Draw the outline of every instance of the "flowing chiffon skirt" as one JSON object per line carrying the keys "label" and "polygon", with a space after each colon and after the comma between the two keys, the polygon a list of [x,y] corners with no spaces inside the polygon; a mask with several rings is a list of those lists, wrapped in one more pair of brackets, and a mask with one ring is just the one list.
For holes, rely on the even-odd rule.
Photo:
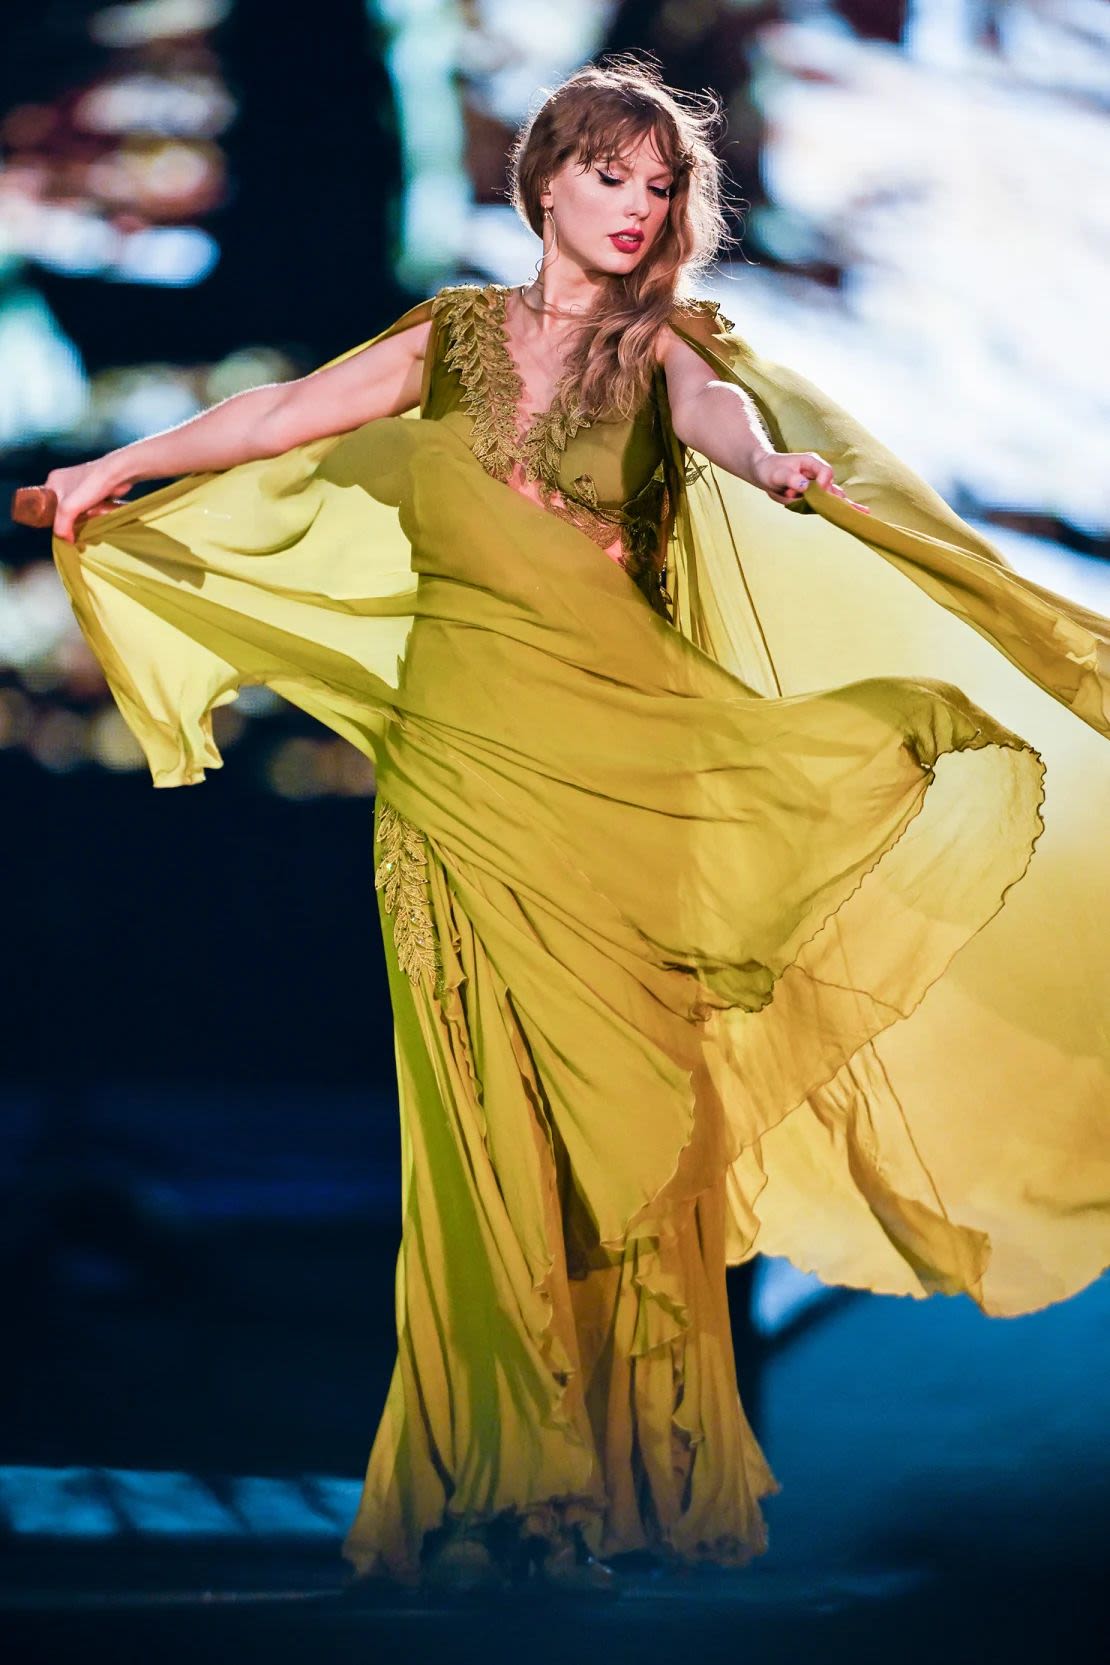
{"label": "flowing chiffon skirt", "polygon": [[[874,592],[916,650],[941,618],[938,662],[997,693],[999,655],[945,612],[965,551],[893,520],[867,520],[811,488],[809,516],[785,516],[750,492],[699,504],[685,522],[675,629],[593,542],[485,474],[456,433],[435,422],[392,419],[252,465],[171,485],[98,521],[79,550],[55,541],[55,556],[78,616],[161,786],[191,783],[218,764],[210,712],[247,682],[264,682],[344,735],[376,761],[375,861],[395,1023],[403,1156],[397,1363],[345,1554],[359,1570],[415,1578],[429,1532],[503,1519],[552,1539],[577,1524],[598,1552],[653,1547],[683,1559],[739,1564],[766,1546],[759,1500],[776,1486],[737,1395],[723,1269],[764,1250],[854,1286],[911,1294],[968,1293],[988,1312],[1026,1311],[1079,1289],[1106,1265],[1107,1099],[1105,888],[1110,768],[1102,739],[1034,686],[1033,722],[1061,759],[1067,815],[1040,885],[1045,753],[950,682],[882,669],[884,645],[862,629]],[[843,681],[796,691],[774,637],[774,598],[791,587],[797,662],[821,666],[845,652]],[[875,562],[866,546],[945,571],[943,608]],[[715,522],[745,548],[746,601],[732,600]],[[1034,904],[1008,938],[987,928],[1014,886]],[[1002,573],[997,594],[1061,621],[1036,589]],[[973,952],[980,954],[947,1008],[932,999]],[[847,597],[857,624],[847,640],[829,643]],[[821,572],[813,524],[838,563]],[[1074,796],[1070,757],[1079,756],[1086,796]],[[776,688],[756,686],[773,659]]]}
{"label": "flowing chiffon skirt", "polygon": [[[518,1541],[536,1537],[556,1545],[578,1530],[596,1554],[651,1548],[677,1560],[742,1565],[767,1546],[759,1499],[777,1487],[739,1400],[725,1282],[725,1183],[722,1171],[671,1218],[667,1233],[610,1250],[598,1244],[569,1179],[568,1163],[524,1027],[466,908],[453,901],[447,868],[428,850],[426,864],[430,903],[446,956],[445,990],[438,1001],[426,976],[413,983],[399,966],[389,914],[381,914],[396,1030],[402,1141],[403,1236],[397,1267],[398,1356],[345,1554],[358,1573],[416,1581],[427,1536],[453,1528],[475,1531],[492,1523]],[[377,822],[392,814],[379,796]]]}

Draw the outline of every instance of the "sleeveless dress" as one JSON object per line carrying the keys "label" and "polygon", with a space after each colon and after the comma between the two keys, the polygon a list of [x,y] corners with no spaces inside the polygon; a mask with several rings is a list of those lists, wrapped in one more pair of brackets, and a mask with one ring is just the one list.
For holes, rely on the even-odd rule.
{"label": "sleeveless dress", "polygon": [[521,383],[507,344],[502,286],[448,288],[383,333],[432,320],[420,411],[165,487],[92,522],[79,548],[54,540],[54,556],[77,617],[160,787],[195,783],[220,763],[210,713],[248,683],[267,683],[375,760],[374,873],[391,986],[402,1137],[402,1239],[397,1267],[397,1360],[345,1554],[358,1572],[416,1579],[428,1535],[445,1527],[584,1537],[596,1554],[647,1548],[681,1561],[740,1566],[767,1546],[760,1499],[778,1488],[737,1393],[724,1268],[766,1251],[840,1284],[914,1296],[964,1293],[995,1315],[1032,1311],[1084,1288],[1108,1264],[1110,899],[1110,622],[1022,578],[907,467],[811,383],[759,355],[710,302],[680,303],[672,327],[725,379],[750,393],[778,450],[817,450],[869,516],[812,486],[790,512],[685,450],[673,434],[661,372],[633,420],[588,423],[563,395],[521,431]]}

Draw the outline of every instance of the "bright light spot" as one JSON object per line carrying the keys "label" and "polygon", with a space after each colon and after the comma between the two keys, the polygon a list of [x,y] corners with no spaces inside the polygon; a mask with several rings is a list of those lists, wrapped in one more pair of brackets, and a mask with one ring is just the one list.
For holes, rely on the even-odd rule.
{"label": "bright light spot", "polygon": [[22,671],[25,681],[33,676],[41,687],[45,676],[56,676],[56,668],[48,665],[57,642],[75,628],[69,601],[52,563],[44,561],[31,564],[17,574],[0,567],[0,667]]}
{"label": "bright light spot", "polygon": [[803,1272],[784,1259],[762,1257],[757,1265],[753,1293],[752,1314],[754,1327],[762,1336],[772,1336],[790,1324],[800,1313],[835,1292],[813,1274]]}
{"label": "bright light spot", "polygon": [[112,47],[134,46],[162,38],[173,38],[206,31],[224,20],[230,12],[232,0],[134,0],[130,4],[109,6],[92,15],[88,25],[89,36],[97,43]]}
{"label": "bright light spot", "polygon": [[[197,414],[200,407],[194,392],[183,380],[149,369],[140,377],[130,378],[120,386],[109,410],[103,412],[105,433],[110,445],[119,445],[175,426]],[[98,402],[103,396],[98,387]]]}
{"label": "bright light spot", "polygon": [[290,380],[299,373],[289,358],[278,350],[260,346],[250,346],[229,354],[210,369],[205,381],[205,398],[207,403],[216,403],[241,391],[260,386]]}
{"label": "bright light spot", "polygon": [[86,130],[108,134],[143,132],[185,137],[211,137],[224,131],[236,113],[236,104],[221,82],[210,76],[181,74],[170,77],[147,73],[126,75],[95,85],[77,102],[73,120]]}
{"label": "bright light spot", "polygon": [[115,772],[133,772],[145,767],[145,757],[135,738],[127,727],[116,706],[112,704],[101,709],[90,721],[88,740],[90,754],[104,767]]}
{"label": "bright light spot", "polygon": [[82,417],[87,409],[88,389],[81,360],[72,343],[63,335],[44,300],[21,286],[8,291],[0,301],[0,435],[0,448],[15,447],[68,432]]}
{"label": "bright light spot", "polygon": [[209,234],[195,227],[166,228],[152,227],[127,237],[124,241],[114,270],[106,274],[120,281],[176,286],[194,285],[205,280],[219,260],[219,245]]}

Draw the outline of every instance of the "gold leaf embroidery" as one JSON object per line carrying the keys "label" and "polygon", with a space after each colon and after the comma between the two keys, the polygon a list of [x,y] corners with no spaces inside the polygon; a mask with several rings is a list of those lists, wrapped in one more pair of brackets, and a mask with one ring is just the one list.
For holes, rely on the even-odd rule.
{"label": "gold leaf embroidery", "polygon": [[654,477],[642,491],[621,510],[606,510],[597,504],[596,486],[591,475],[576,476],[572,490],[548,502],[551,511],[574,526],[607,552],[618,538],[623,550],[618,562],[644,593],[652,607],[670,622],[671,610],[666,588],[666,557],[661,545],[662,528],[669,511],[669,497],[665,483]]}
{"label": "gold leaf embroidery", "polygon": [[560,464],[565,449],[581,428],[590,426],[578,405],[569,410],[563,408],[561,391],[557,388],[547,409],[533,419],[520,441],[520,455],[526,476],[537,479],[550,491],[558,489]]}
{"label": "gold leaf embroidery", "polygon": [[457,371],[463,391],[463,405],[473,420],[472,448],[476,458],[491,476],[506,482],[518,457],[515,413],[523,392],[520,378],[504,344],[500,321],[505,299],[502,291],[463,284],[443,289],[432,304],[432,316],[447,323],[444,364]]}
{"label": "gold leaf embroidery", "polygon": [[[658,564],[660,493],[665,511],[666,491],[655,481],[626,509],[608,510],[600,506],[595,482],[589,474],[578,475],[570,488],[560,484],[560,468],[567,446],[582,428],[591,426],[576,401],[567,408],[563,383],[557,386],[547,409],[536,415],[522,434],[517,425],[517,413],[525,390],[508,345],[506,318],[507,290],[501,286],[458,285],[442,289],[433,303],[432,314],[446,324],[445,364],[458,372],[465,407],[473,422],[471,445],[476,458],[492,476],[506,483],[518,462],[526,479],[537,480],[545,507],[607,550],[619,538],[624,551],[620,563],[648,597],[653,608],[669,618],[665,589],[665,567]],[[718,303],[695,301],[689,306],[716,314]]]}
{"label": "gold leaf embroidery", "polygon": [[550,492],[558,489],[559,464],[567,445],[582,427],[589,425],[578,406],[566,409],[558,386],[547,409],[534,417],[522,434],[517,428],[517,413],[524,394],[523,383],[508,346],[506,334],[506,290],[499,286],[460,285],[442,289],[433,303],[433,315],[448,324],[444,363],[457,371],[463,391],[463,404],[474,423],[472,450],[485,469],[495,477],[506,482],[518,461],[526,478],[537,480]]}
{"label": "gold leaf embroidery", "polygon": [[623,544],[624,517],[618,512],[601,509],[596,503],[596,489],[590,481],[594,501],[579,492],[580,481],[590,476],[580,476],[575,482],[575,492],[562,492],[559,497],[552,496],[547,499],[547,506],[550,511],[582,532],[603,549],[607,549],[619,538]]}
{"label": "gold leaf embroidery", "polygon": [[733,332],[735,328],[735,323],[720,311],[720,303],[714,300],[702,299],[689,299],[679,303],[682,310],[698,312],[711,319],[715,327],[724,332]]}
{"label": "gold leaf embroidery", "polygon": [[426,974],[438,983],[441,965],[428,885],[426,837],[423,833],[383,799],[379,808],[377,838],[380,856],[374,875],[375,889],[382,892],[384,911],[393,917],[393,937],[399,966],[414,985]]}

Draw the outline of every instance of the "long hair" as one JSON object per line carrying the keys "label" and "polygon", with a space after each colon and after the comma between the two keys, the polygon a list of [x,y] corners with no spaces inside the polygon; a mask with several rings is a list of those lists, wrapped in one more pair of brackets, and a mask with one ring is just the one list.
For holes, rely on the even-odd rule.
{"label": "long hair", "polygon": [[564,400],[572,399],[586,418],[632,415],[647,393],[656,357],[656,345],[677,303],[690,297],[692,280],[708,266],[728,236],[721,205],[721,165],[712,145],[724,124],[716,93],[687,94],[665,86],[655,64],[629,53],[580,69],[550,93],[520,131],[509,157],[510,200],[531,229],[542,237],[543,213],[539,198],[546,182],[570,158],[582,166],[621,155],[649,134],[675,181],[666,219],[647,254],[629,274],[612,276],[583,323],[574,329],[568,353]]}

